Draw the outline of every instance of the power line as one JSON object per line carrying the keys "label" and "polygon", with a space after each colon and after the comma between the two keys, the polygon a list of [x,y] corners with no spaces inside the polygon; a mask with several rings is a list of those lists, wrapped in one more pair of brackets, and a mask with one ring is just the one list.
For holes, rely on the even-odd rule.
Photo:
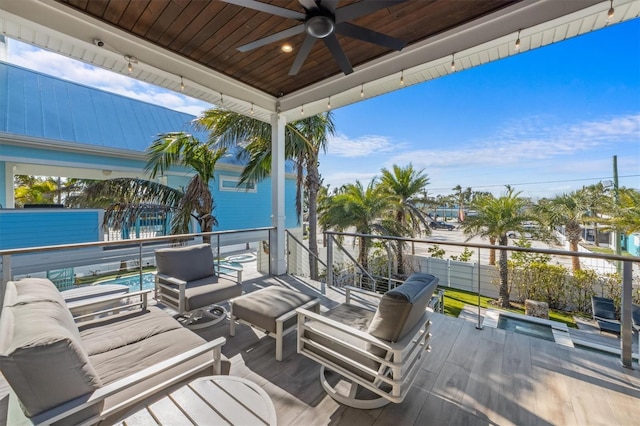
{"label": "power line", "polygon": [[[597,180],[612,179],[612,176],[606,176],[604,177],[598,177],[578,179],[557,180],[549,181],[529,182],[519,183],[497,184],[486,185],[476,186],[472,186],[472,188],[484,188],[503,187],[507,185],[513,186],[524,185],[534,185],[554,183],[564,183],[571,182],[590,181]],[[621,178],[640,177],[640,174],[635,174],[631,175],[624,175],[618,177]],[[428,188],[429,191],[450,190],[452,188]]]}

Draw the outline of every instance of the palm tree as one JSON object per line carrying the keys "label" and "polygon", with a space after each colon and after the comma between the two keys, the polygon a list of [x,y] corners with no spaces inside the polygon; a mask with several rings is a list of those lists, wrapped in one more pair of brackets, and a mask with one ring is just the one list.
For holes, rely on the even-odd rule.
{"label": "palm tree", "polygon": [[[335,133],[332,113],[328,112],[289,123],[285,127],[285,158],[295,160],[297,181],[296,209],[299,219],[302,212],[302,189],[306,188],[308,197],[309,251],[310,274],[312,279],[318,279],[318,265],[316,259],[318,255],[317,234],[317,201],[321,180],[318,166],[320,153],[326,150],[328,137]],[[196,124],[210,132],[209,142],[214,146],[231,147],[240,142],[244,144],[250,157],[241,175],[241,182],[261,180],[270,174],[271,164],[271,128],[270,124],[234,112],[219,108],[215,108],[206,111],[195,120]]]}
{"label": "palm tree", "polygon": [[[502,197],[487,196],[479,198],[474,205],[477,215],[468,217],[463,224],[464,233],[470,238],[478,235],[489,238],[492,245],[497,241],[500,246],[508,246],[508,240],[507,234],[511,231],[523,232],[525,223],[530,221],[534,218],[526,211],[527,200],[519,197],[520,193],[515,193],[513,188],[508,188]],[[500,277],[499,300],[500,307],[506,308],[510,306],[509,298],[510,294],[508,283],[508,259],[506,250],[501,249],[498,268]],[[492,258],[495,265],[495,251]]]}
{"label": "palm tree", "polygon": [[[583,191],[576,191],[563,194],[551,200],[542,200],[538,203],[537,210],[542,220],[551,228],[558,226],[565,226],[565,236],[569,242],[570,250],[576,252],[578,251],[578,245],[582,236],[582,230],[581,225],[583,221],[588,215],[588,211],[589,203]],[[576,271],[580,270],[580,262],[578,257],[572,256],[572,269]]]}
{"label": "palm tree", "polygon": [[608,221],[613,227],[626,234],[640,233],[640,192],[637,190],[629,188],[619,188],[619,200],[614,217]]}
{"label": "palm tree", "polygon": [[[422,172],[425,170],[415,170],[411,163],[406,167],[400,167],[394,164],[391,171],[385,168],[381,170],[382,175],[380,184],[383,190],[390,194],[394,199],[395,220],[399,225],[399,229],[406,231],[411,238],[421,233],[421,225],[426,233],[430,233],[429,222],[429,218],[424,215],[417,205],[422,199],[422,195],[426,186],[429,182],[429,178]],[[403,243],[399,241],[396,248],[398,263],[398,274],[404,274]]]}
{"label": "palm tree", "polygon": [[471,201],[472,193],[472,189],[468,186],[464,191],[460,185],[458,185],[452,189],[457,192],[455,195],[457,200],[458,206],[458,220],[463,223],[464,219],[464,209],[465,205]]}
{"label": "palm tree", "polygon": [[[393,208],[395,199],[380,186],[378,186],[374,178],[365,189],[360,180],[353,184],[346,184],[340,192],[332,197],[331,203],[321,210],[320,222],[328,228],[333,228],[339,231],[343,231],[349,228],[355,228],[355,233],[366,234],[378,233],[385,235],[393,234],[389,231],[389,224],[380,219]],[[369,241],[364,237],[358,237],[359,243],[358,262],[367,270],[368,259]]]}
{"label": "palm tree", "polygon": [[594,242],[595,246],[599,246],[598,229],[598,225],[602,220],[601,215],[604,213],[610,213],[613,208],[612,198],[609,194],[603,183],[599,181],[599,183],[582,188],[583,195],[584,194],[588,209],[588,216],[592,219],[591,222],[594,227]]}
{"label": "palm tree", "polygon": [[[120,178],[97,182],[87,187],[82,196],[73,198],[71,202],[77,205],[86,205],[103,206],[107,204],[104,223],[132,223],[144,209],[172,209],[171,234],[188,233],[190,220],[195,217],[202,232],[211,232],[217,221],[213,213],[215,206],[209,183],[214,177],[214,169],[217,162],[225,153],[224,149],[213,150],[209,145],[186,133],[178,132],[160,135],[147,150],[148,160],[144,170],[152,180],[173,166],[182,166],[196,171],[184,190],[172,188],[153,181],[133,178]],[[203,241],[210,242],[210,236],[204,236]]]}

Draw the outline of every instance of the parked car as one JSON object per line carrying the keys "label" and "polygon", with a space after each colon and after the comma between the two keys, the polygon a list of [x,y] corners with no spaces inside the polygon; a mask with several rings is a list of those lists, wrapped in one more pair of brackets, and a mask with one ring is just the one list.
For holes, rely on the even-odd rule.
{"label": "parked car", "polygon": [[455,226],[451,224],[445,222],[439,221],[431,221],[429,226],[433,229],[443,229],[451,231],[455,229]]}

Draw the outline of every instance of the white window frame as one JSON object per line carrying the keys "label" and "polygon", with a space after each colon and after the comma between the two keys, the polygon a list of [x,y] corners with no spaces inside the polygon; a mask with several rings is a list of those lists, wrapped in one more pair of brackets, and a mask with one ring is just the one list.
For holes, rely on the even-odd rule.
{"label": "white window frame", "polygon": [[[247,183],[243,184],[250,187],[250,188],[237,187],[237,185],[240,181],[240,177],[228,176],[224,176],[220,175],[218,179],[219,183],[219,191],[238,192],[244,192],[257,193],[257,183],[255,182]],[[225,187],[224,184],[226,182],[232,182],[234,183],[233,187]]]}

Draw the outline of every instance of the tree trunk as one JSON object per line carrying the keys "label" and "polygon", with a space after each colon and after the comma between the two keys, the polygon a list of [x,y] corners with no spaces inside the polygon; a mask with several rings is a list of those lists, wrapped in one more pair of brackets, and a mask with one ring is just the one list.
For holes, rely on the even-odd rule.
{"label": "tree trunk", "polygon": [[[566,236],[569,242],[570,250],[574,252],[578,252],[578,244],[580,240],[582,231],[579,223],[576,220],[568,222],[565,229]],[[580,261],[578,257],[572,257],[572,267],[573,271],[577,271],[581,269],[580,265]]]}
{"label": "tree trunk", "polygon": [[318,280],[319,274],[317,257],[319,253],[318,251],[317,236],[317,199],[320,183],[317,159],[312,159],[307,166],[307,178],[308,200],[309,243],[309,258],[310,278],[313,280]]}
{"label": "tree trunk", "polygon": [[[572,256],[572,268],[574,272],[580,270],[581,268],[580,262],[580,258],[575,256]],[[569,243],[570,247],[570,251],[577,252],[578,252],[578,241],[576,240],[570,240]]]}
{"label": "tree trunk", "polygon": [[358,237],[360,246],[359,249],[359,256],[358,260],[362,267],[366,270],[368,265],[368,254],[366,238],[364,237]]}
{"label": "tree trunk", "polygon": [[[508,254],[506,250],[500,250],[499,271],[500,280],[499,299],[498,301],[500,306],[503,308],[509,308],[510,304],[509,300],[510,298],[510,294],[508,282]],[[500,245],[504,246],[508,245],[508,240],[506,235],[500,237]]]}

